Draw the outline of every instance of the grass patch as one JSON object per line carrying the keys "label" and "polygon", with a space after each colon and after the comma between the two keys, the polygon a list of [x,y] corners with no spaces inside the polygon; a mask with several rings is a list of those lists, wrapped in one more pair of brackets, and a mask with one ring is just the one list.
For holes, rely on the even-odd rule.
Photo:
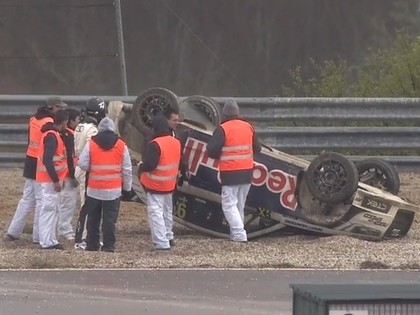
{"label": "grass patch", "polygon": [[294,264],[287,262],[283,262],[281,263],[277,263],[269,264],[271,263],[259,264],[256,266],[259,268],[272,268],[281,269],[296,268],[300,268]]}
{"label": "grass patch", "polygon": [[211,264],[201,263],[203,264],[198,264],[197,267],[200,268],[210,268],[208,269],[213,268],[217,268],[213,265]]}
{"label": "grass patch", "polygon": [[55,269],[60,268],[58,269],[65,268],[73,268],[77,267],[76,265],[70,262],[51,259],[51,257],[48,258],[34,257],[28,262],[28,264],[27,268],[32,269]]}
{"label": "grass patch", "polygon": [[365,261],[361,263],[359,267],[361,268],[359,269],[391,269],[391,267],[390,266],[385,264],[381,262],[375,261]]}
{"label": "grass patch", "polygon": [[416,269],[416,270],[420,269],[420,264],[416,263],[410,263],[408,264],[403,264],[398,266],[397,269]]}

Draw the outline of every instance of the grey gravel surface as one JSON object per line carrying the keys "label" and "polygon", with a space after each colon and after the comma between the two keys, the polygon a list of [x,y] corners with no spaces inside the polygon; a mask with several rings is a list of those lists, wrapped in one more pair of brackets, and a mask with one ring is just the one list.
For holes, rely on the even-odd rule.
{"label": "grey gravel surface", "polygon": [[[299,235],[287,236],[271,236],[259,238],[246,244],[240,244],[208,236],[176,224],[174,230],[177,243],[173,250],[166,252],[152,252],[150,238],[145,209],[141,204],[123,203],[118,223],[117,248],[115,253],[95,253],[74,250],[71,242],[63,240],[66,250],[62,251],[42,251],[31,242],[30,230],[27,229],[22,239],[11,243],[0,240],[0,269],[33,268],[201,268],[323,268],[346,269],[375,268],[420,269],[420,224],[416,221],[408,235],[402,239],[389,241],[373,242],[342,236],[323,237]],[[23,183],[20,169],[0,169],[0,206],[0,228],[5,231],[12,217],[21,194]],[[401,178],[402,186],[400,195],[420,205],[420,176],[413,174],[403,174]]]}

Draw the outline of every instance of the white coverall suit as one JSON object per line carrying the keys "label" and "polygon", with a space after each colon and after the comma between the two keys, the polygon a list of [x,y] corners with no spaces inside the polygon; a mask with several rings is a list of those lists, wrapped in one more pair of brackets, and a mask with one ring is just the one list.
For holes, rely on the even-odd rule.
{"label": "white coverall suit", "polygon": [[[77,198],[77,188],[75,185],[76,180],[70,177],[70,173],[69,176],[65,179],[63,183],[63,187],[60,194],[59,212],[58,221],[58,235],[64,237],[69,240],[74,240],[74,234],[72,224],[72,220],[76,208]],[[70,163],[70,158],[73,162],[73,166],[70,164],[68,166],[70,171],[71,169],[74,173],[74,168],[77,162],[74,158],[74,131],[67,129],[65,132],[64,140],[66,148],[67,154],[68,163]]]}
{"label": "white coverall suit", "polygon": [[[42,205],[42,193],[40,184],[35,180],[36,172],[37,159],[36,155],[27,155],[25,160],[24,173],[25,182],[23,190],[23,195],[18,204],[16,211],[8,229],[6,234],[15,239],[19,239],[21,236],[27,220],[31,212],[34,212],[34,216],[32,237],[33,243],[39,243],[39,215]],[[41,108],[36,113],[42,115],[41,120],[51,116],[49,109]],[[30,147],[30,139],[28,139],[28,151]],[[31,130],[31,121],[29,124]],[[45,120],[43,124],[47,123]]]}
{"label": "white coverall suit", "polygon": [[[40,226],[39,231],[39,242],[42,248],[47,248],[59,244],[57,237],[56,231],[57,223],[59,212],[59,206],[61,198],[61,192],[55,192],[53,183],[40,183],[42,195],[42,206],[39,217]],[[60,179],[60,183],[62,186],[63,181]]]}
{"label": "white coverall suit", "polygon": [[17,239],[21,237],[22,233],[28,217],[35,208],[32,237],[34,243],[39,243],[39,213],[41,209],[42,204],[41,193],[41,188],[40,184],[35,181],[35,179],[25,178],[25,182],[23,190],[23,195],[18,204],[17,209],[8,229],[7,234]]}
{"label": "white coverall suit", "polygon": [[[89,123],[83,122],[78,125],[75,130],[74,138],[75,146],[75,155],[78,159],[86,144],[92,137],[98,133],[98,127],[93,123]],[[75,177],[79,184],[80,200],[80,205],[82,208],[85,202],[86,182],[86,172],[81,169],[77,164],[75,170]],[[86,229],[87,220],[86,219],[86,214],[81,213],[77,224],[76,231],[76,243],[78,243],[82,240],[86,239],[87,230]]]}
{"label": "white coverall suit", "polygon": [[76,209],[77,197],[77,188],[73,186],[72,179],[66,178],[64,181],[63,188],[60,195],[59,211],[58,224],[58,235],[63,236],[67,239],[70,240],[74,239],[74,234],[71,222],[74,214],[74,210]]}

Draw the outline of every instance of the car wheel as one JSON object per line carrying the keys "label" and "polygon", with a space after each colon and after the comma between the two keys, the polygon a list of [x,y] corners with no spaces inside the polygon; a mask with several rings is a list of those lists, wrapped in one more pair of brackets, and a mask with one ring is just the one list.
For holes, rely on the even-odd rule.
{"label": "car wheel", "polygon": [[215,100],[209,97],[196,95],[197,96],[193,96],[187,97],[181,101],[180,106],[181,115],[181,119],[186,122],[192,124],[197,125],[206,129],[213,129],[217,126],[222,122],[222,118],[221,107]]}
{"label": "car wheel", "polygon": [[391,164],[384,160],[376,158],[372,158],[370,159],[362,160],[356,163],[359,175],[359,181],[369,185],[389,192],[397,196],[400,188],[400,181],[399,176],[397,171]]}
{"label": "car wheel", "polygon": [[311,162],[304,174],[304,178],[309,190],[314,197],[320,201],[330,204],[337,204],[345,201],[351,197],[357,189],[358,183],[358,172],[355,164],[342,155],[337,153],[332,152],[320,155]]}
{"label": "car wheel", "polygon": [[176,94],[169,90],[162,88],[158,87],[154,87],[146,90],[139,95],[136,99],[133,106],[132,113],[132,123],[141,134],[149,135],[151,130],[151,122],[153,117],[162,112],[169,107],[173,108],[177,111],[179,111],[179,107],[178,98]]}
{"label": "car wheel", "polygon": [[344,220],[344,219],[352,205],[352,204],[341,203],[337,204],[324,203],[315,198],[309,191],[307,183],[303,180],[297,188],[297,196],[299,203],[299,208],[298,212],[299,216],[309,223],[314,224],[320,226],[332,228]]}

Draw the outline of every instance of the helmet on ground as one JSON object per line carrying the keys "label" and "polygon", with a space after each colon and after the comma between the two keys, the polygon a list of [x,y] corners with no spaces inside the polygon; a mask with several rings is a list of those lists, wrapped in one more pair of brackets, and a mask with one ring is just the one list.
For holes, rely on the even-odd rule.
{"label": "helmet on ground", "polygon": [[89,116],[91,116],[97,119],[99,124],[99,121],[105,117],[107,113],[107,108],[104,100],[100,98],[96,97],[92,97],[86,102],[85,109],[85,113]]}

